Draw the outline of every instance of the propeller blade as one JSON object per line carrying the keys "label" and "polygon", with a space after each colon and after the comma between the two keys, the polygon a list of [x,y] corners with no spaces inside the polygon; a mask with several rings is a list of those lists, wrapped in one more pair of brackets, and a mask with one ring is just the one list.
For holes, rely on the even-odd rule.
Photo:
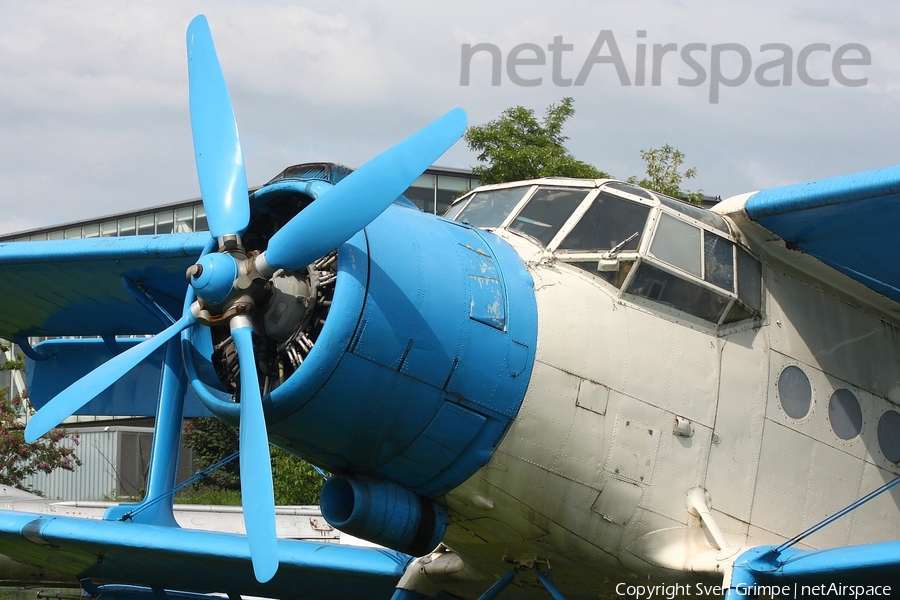
{"label": "propeller blade", "polygon": [[155,336],[110,359],[68,387],[53,398],[30,419],[25,430],[25,440],[30,443],[41,437],[113,384],[120,378],[174,336],[197,321],[191,313],[187,313],[180,319]]}
{"label": "propeller blade", "polygon": [[279,566],[277,543],[273,484],[269,448],[252,342],[252,327],[247,317],[234,317],[231,323],[233,339],[237,350],[241,376],[240,438],[240,451],[241,491],[244,518],[255,576],[260,583],[264,583],[273,577]]}
{"label": "propeller blade", "polygon": [[205,15],[199,15],[191,21],[187,33],[190,111],[196,162],[202,198],[211,234],[216,239],[227,234],[242,234],[249,221],[248,187],[239,137],[230,98]]}
{"label": "propeller blade", "polygon": [[463,135],[466,125],[466,115],[462,109],[455,109],[398,144],[374,158],[329,189],[290,221],[272,237],[265,253],[265,261],[270,267],[298,270],[342,244],[370,223],[394,201],[431,165]]}

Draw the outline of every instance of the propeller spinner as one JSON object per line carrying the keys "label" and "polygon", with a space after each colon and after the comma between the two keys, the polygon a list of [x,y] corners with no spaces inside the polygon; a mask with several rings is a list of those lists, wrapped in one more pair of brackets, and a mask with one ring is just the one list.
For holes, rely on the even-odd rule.
{"label": "propeller spinner", "polygon": [[199,182],[211,234],[218,243],[218,251],[205,255],[188,270],[188,280],[199,300],[185,308],[185,315],[162,332],[108,361],[57,395],[32,418],[25,431],[26,440],[34,441],[90,401],[179,332],[196,324],[229,326],[240,366],[240,454],[244,515],[255,576],[261,583],[273,578],[278,566],[273,489],[267,433],[253,344],[255,295],[278,269],[299,270],[348,240],[378,216],[463,134],[466,124],[465,112],[458,108],[378,156],[330,188],[271,237],[264,253],[247,255],[240,240],[249,223],[250,209],[242,152],[231,103],[206,18],[201,15],[192,20],[187,32],[191,120]]}

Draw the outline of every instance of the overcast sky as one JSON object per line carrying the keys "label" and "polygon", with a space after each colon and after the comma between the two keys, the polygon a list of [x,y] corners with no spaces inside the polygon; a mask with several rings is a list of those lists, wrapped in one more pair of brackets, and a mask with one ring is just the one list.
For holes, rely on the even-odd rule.
{"label": "overcast sky", "polygon": [[[198,196],[188,111],[185,30],[193,15],[206,13],[232,95],[251,186],[261,184],[290,164],[325,160],[357,166],[457,105],[467,110],[470,124],[483,124],[511,106],[522,105],[542,114],[549,104],[574,96],[576,113],[565,129],[573,155],[621,178],[643,174],[640,150],[669,143],[682,150],[699,175],[683,187],[725,197],[741,192],[900,163],[900,44],[897,40],[900,6],[895,0],[856,2],[826,0],[734,2],[687,1],[401,1],[283,2],[158,0],[152,3],[3,0],[0,15],[0,232],[10,232],[148,207]],[[496,45],[503,62],[500,85],[492,85],[491,56],[477,52],[469,66],[469,85],[461,85],[463,44]],[[746,47],[751,73],[741,86],[718,85],[718,103],[710,103],[714,45],[719,49],[721,78],[737,79],[744,59],[726,43]],[[783,67],[768,69],[762,76],[778,85],[761,86],[753,74],[760,65],[783,56],[783,50],[761,51],[762,44],[780,44],[792,54],[791,86],[783,85]],[[475,157],[461,141],[437,163],[457,168],[476,165]],[[613,54],[609,46],[594,49],[599,35],[615,41],[629,85],[624,85],[614,64],[590,59]],[[702,85],[679,85],[678,80],[698,80],[698,71],[680,54],[686,44],[706,44],[688,55],[706,74]],[[661,58],[657,86],[652,85],[653,45],[678,45]],[[645,86],[636,85],[638,55],[646,47]],[[805,80],[829,85],[809,85],[801,80],[797,61],[809,44],[817,44],[803,61]],[[845,44],[856,44],[856,50],[845,50],[835,78],[833,59]],[[867,80],[865,85],[841,86],[837,78]],[[548,49],[558,35],[571,50]],[[516,85],[509,74],[520,78],[540,85]]]}

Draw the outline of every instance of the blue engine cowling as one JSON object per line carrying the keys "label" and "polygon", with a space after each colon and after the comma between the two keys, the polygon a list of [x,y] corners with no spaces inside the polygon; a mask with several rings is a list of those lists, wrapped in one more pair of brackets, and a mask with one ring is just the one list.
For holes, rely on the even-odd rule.
{"label": "blue engine cowling", "polygon": [[[487,462],[520,408],[533,366],[537,327],[537,313],[531,276],[514,250],[496,236],[395,203],[371,224],[339,248],[337,278],[331,310],[311,352],[292,375],[263,399],[271,443],[337,474],[357,474],[392,482],[418,497],[432,500],[460,484]],[[213,414],[236,424],[240,407],[224,392],[210,365],[211,341],[207,328],[193,328],[185,338],[185,357],[195,393]]]}

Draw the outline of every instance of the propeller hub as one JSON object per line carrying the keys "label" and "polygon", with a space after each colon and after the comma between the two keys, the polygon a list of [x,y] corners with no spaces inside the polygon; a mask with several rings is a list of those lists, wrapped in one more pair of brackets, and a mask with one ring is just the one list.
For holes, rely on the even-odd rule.
{"label": "propeller hub", "polygon": [[221,304],[227,299],[234,289],[234,283],[239,274],[238,264],[232,256],[222,253],[210,253],[200,258],[197,264],[188,270],[190,283],[198,297],[206,303],[213,306]]}

